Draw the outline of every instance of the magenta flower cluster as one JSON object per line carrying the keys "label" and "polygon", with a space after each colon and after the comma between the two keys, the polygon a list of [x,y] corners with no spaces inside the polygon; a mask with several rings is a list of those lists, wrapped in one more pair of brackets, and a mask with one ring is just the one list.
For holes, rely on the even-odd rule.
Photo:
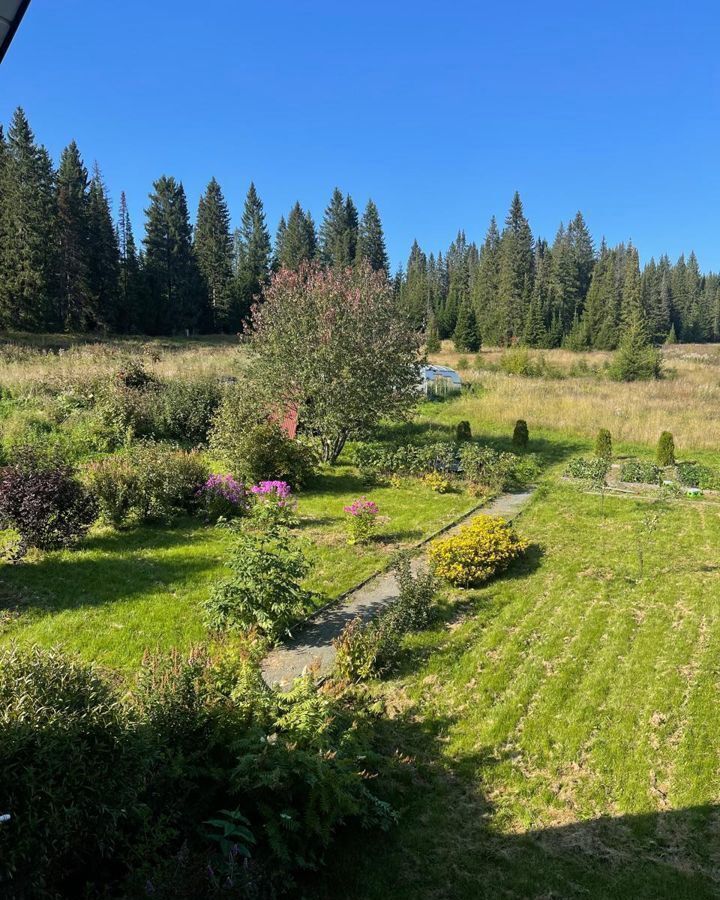
{"label": "magenta flower cluster", "polygon": [[360,516],[373,517],[379,514],[379,510],[377,504],[363,496],[357,499],[350,505],[344,507],[344,511],[350,515],[355,517]]}
{"label": "magenta flower cluster", "polygon": [[230,504],[239,506],[245,502],[246,498],[246,491],[245,487],[242,483],[237,481],[229,474],[215,474],[210,476],[197,492],[197,495],[201,497],[221,499],[226,501]]}
{"label": "magenta flower cluster", "polygon": [[266,481],[262,481],[250,488],[250,491],[255,495],[257,499],[274,502],[281,508],[290,505],[292,501],[292,492],[290,486],[287,482],[279,480],[270,480]]}

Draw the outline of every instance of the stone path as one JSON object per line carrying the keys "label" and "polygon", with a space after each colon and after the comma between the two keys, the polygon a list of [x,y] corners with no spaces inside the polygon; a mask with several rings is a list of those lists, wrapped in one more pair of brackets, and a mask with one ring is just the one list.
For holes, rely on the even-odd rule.
{"label": "stone path", "polygon": [[[332,641],[342,632],[346,624],[356,617],[366,620],[371,619],[398,597],[398,591],[394,575],[384,572],[374,577],[340,601],[323,608],[297,629],[296,634],[287,642],[273,649],[262,662],[263,676],[268,685],[288,690],[293,680],[311,667],[315,667],[319,677],[331,669],[335,653]],[[501,495],[487,506],[470,514],[442,535],[451,534],[476,515],[495,515],[510,520],[522,510],[532,495],[531,491]],[[421,565],[422,558],[418,558],[412,562],[415,567]]]}

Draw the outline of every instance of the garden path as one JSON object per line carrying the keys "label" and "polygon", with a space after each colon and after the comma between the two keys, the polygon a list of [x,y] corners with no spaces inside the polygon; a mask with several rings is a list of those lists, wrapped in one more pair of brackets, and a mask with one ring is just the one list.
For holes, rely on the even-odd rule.
{"label": "garden path", "polygon": [[[381,572],[340,600],[321,609],[298,628],[294,636],[271,651],[262,662],[262,673],[267,684],[285,690],[289,689],[294,679],[312,669],[319,679],[331,669],[335,654],[333,641],[350,621],[357,617],[366,620],[371,619],[396,599],[399,592],[394,576],[389,572]],[[532,491],[502,494],[481,510],[474,510],[442,535],[452,534],[470,519],[479,514],[500,516],[509,520],[519,514],[531,497]],[[422,564],[422,556],[412,561],[415,568]]]}

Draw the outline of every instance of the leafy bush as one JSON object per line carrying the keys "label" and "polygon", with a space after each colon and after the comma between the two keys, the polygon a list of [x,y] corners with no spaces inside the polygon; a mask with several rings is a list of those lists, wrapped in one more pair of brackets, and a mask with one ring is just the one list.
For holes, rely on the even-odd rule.
{"label": "leafy bush", "polygon": [[235,475],[252,482],[267,480],[286,481],[296,490],[306,483],[313,473],[317,461],[310,448],[288,437],[278,424],[271,422],[253,425],[239,433],[233,431],[231,427],[217,420],[211,436],[211,446],[221,454],[231,467]]}
{"label": "leafy bush", "polygon": [[667,431],[663,431],[659,439],[656,452],[656,462],[661,467],[673,466],[676,464],[674,438],[672,434]]}
{"label": "leafy bush", "polygon": [[516,558],[527,550],[528,544],[517,536],[510,525],[500,518],[482,515],[476,517],[456,534],[433,544],[428,552],[436,575],[446,579],[455,586],[464,587],[478,586],[503,570]]}
{"label": "leafy bush", "polygon": [[348,623],[334,643],[336,654],[334,673],[342,681],[358,681],[382,674],[393,666],[399,653],[403,634],[426,628],[431,618],[436,586],[434,576],[428,571],[414,573],[409,554],[403,553],[397,556],[392,567],[400,590],[398,598],[376,619],[367,623],[356,617]]}
{"label": "leafy bush", "polygon": [[368,541],[376,527],[379,511],[376,503],[361,496],[343,509],[347,516],[346,523],[346,528],[348,536],[348,544],[352,545]]}
{"label": "leafy bush", "polygon": [[682,463],[677,466],[677,476],[680,483],[685,486],[690,487],[699,488],[703,490],[720,490],[720,473],[709,467],[696,463]]}
{"label": "leafy bush", "polygon": [[620,479],[625,482],[652,484],[658,484],[661,479],[661,469],[656,465],[638,460],[630,460],[623,464],[620,471]]}
{"label": "leafy bush", "polygon": [[596,457],[605,460],[611,460],[613,455],[612,438],[610,431],[605,428],[601,428],[596,437],[594,452]]}
{"label": "leafy bush", "polygon": [[149,521],[168,522],[180,514],[194,511],[199,501],[198,491],[208,478],[207,467],[199,454],[160,446],[152,443],[138,443],[126,453],[114,455],[90,464],[86,469],[86,483],[96,499],[103,518],[116,525]]}
{"label": "leafy bush", "polygon": [[[343,822],[387,829],[395,820],[391,808],[376,795],[387,764],[374,752],[364,710],[318,690],[307,677],[285,695],[267,689],[256,666],[232,651],[213,661],[199,649],[186,660],[178,655],[146,658],[136,684],[128,689],[54,650],[8,650],[0,651],[0,782],[3,786],[3,807],[13,819],[0,827],[0,893],[9,897],[160,897],[169,900],[208,900],[219,896],[270,897],[292,885],[293,873],[317,865]],[[248,851],[252,858],[238,867],[232,861]]]}
{"label": "leafy bush", "polygon": [[242,532],[234,529],[234,539],[226,565],[232,572],[231,577],[215,587],[203,605],[208,626],[215,631],[246,631],[255,627],[273,639],[289,633],[290,626],[311,609],[312,594],[301,586],[301,581],[308,574],[310,566],[288,529],[277,528],[270,532]]}
{"label": "leafy bush", "polygon": [[461,443],[472,439],[472,432],[470,422],[466,420],[463,420],[457,423],[455,431],[456,433],[456,442]]}
{"label": "leafy bush", "polygon": [[407,444],[397,446],[374,443],[362,443],[355,446],[352,456],[354,463],[364,475],[379,475],[387,477],[391,475],[410,476],[420,476],[432,472],[455,472],[458,466],[458,446],[453,442],[440,442],[425,445]]}
{"label": "leafy bush", "polygon": [[513,446],[518,449],[523,450],[527,448],[529,440],[529,433],[527,423],[525,420],[520,419],[515,423],[512,439]]}
{"label": "leafy bush", "polygon": [[522,347],[508,350],[503,353],[500,362],[500,368],[508,374],[529,377],[538,377],[542,374],[540,366],[534,362],[530,353],[527,349]]}
{"label": "leafy bush", "polygon": [[143,742],[124,716],[113,690],[90,668],[67,659],[55,650],[3,650],[0,666],[0,777],[3,811],[12,813],[11,823],[0,826],[0,855],[3,874],[10,879],[9,896],[34,897],[83,896],[82,884],[101,880],[101,871],[125,853],[124,838],[130,827],[139,830],[145,825],[139,796],[143,780],[149,773]]}
{"label": "leafy bush", "polygon": [[580,457],[570,461],[565,471],[566,477],[595,482],[604,481],[610,468],[610,464],[608,460],[600,457],[584,458]]}
{"label": "leafy bush", "polygon": [[500,490],[508,486],[512,479],[512,472],[518,458],[512,453],[501,453],[489,447],[483,447],[476,444],[468,444],[460,450],[460,469],[465,478],[472,483],[495,490]]}
{"label": "leafy bush", "polygon": [[72,468],[52,459],[43,459],[33,451],[27,450],[17,454],[13,465],[0,470],[0,528],[12,528],[20,535],[23,545],[48,550],[71,546],[81,539],[96,518],[97,510],[94,500],[85,488],[76,478]]}
{"label": "leafy bush", "polygon": [[155,437],[199,443],[205,442],[222,397],[221,386],[216,378],[200,378],[195,380],[185,379],[173,379],[163,384],[160,392]]}

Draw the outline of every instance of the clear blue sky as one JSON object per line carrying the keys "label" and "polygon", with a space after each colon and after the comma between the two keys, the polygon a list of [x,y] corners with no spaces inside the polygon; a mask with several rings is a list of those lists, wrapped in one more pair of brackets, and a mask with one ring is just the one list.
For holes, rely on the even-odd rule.
{"label": "clear blue sky", "polygon": [[88,164],[98,159],[116,206],[121,188],[126,191],[138,237],[151,181],[165,172],[185,183],[193,218],[200,192],[213,174],[220,181],[237,223],[250,179],[263,197],[271,231],[297,198],[319,221],[335,184],[350,192],[361,209],[370,195],[380,207],[393,267],[404,261],[415,236],[426,250],[445,248],[460,226],[474,240],[482,240],[491,213],[503,219],[514,190],[519,189],[534,232],[552,239],[558,223],[582,209],[596,239],[633,239],[643,257],[696,249],[702,268],[720,270],[720,50],[720,5],[708,2],[522,2],[508,3],[336,2],[292,0],[265,2],[130,0],[121,4],[86,0],[34,0],[0,71],[0,121],[7,123],[16,104],[23,105],[38,136],[55,156],[74,137]]}

